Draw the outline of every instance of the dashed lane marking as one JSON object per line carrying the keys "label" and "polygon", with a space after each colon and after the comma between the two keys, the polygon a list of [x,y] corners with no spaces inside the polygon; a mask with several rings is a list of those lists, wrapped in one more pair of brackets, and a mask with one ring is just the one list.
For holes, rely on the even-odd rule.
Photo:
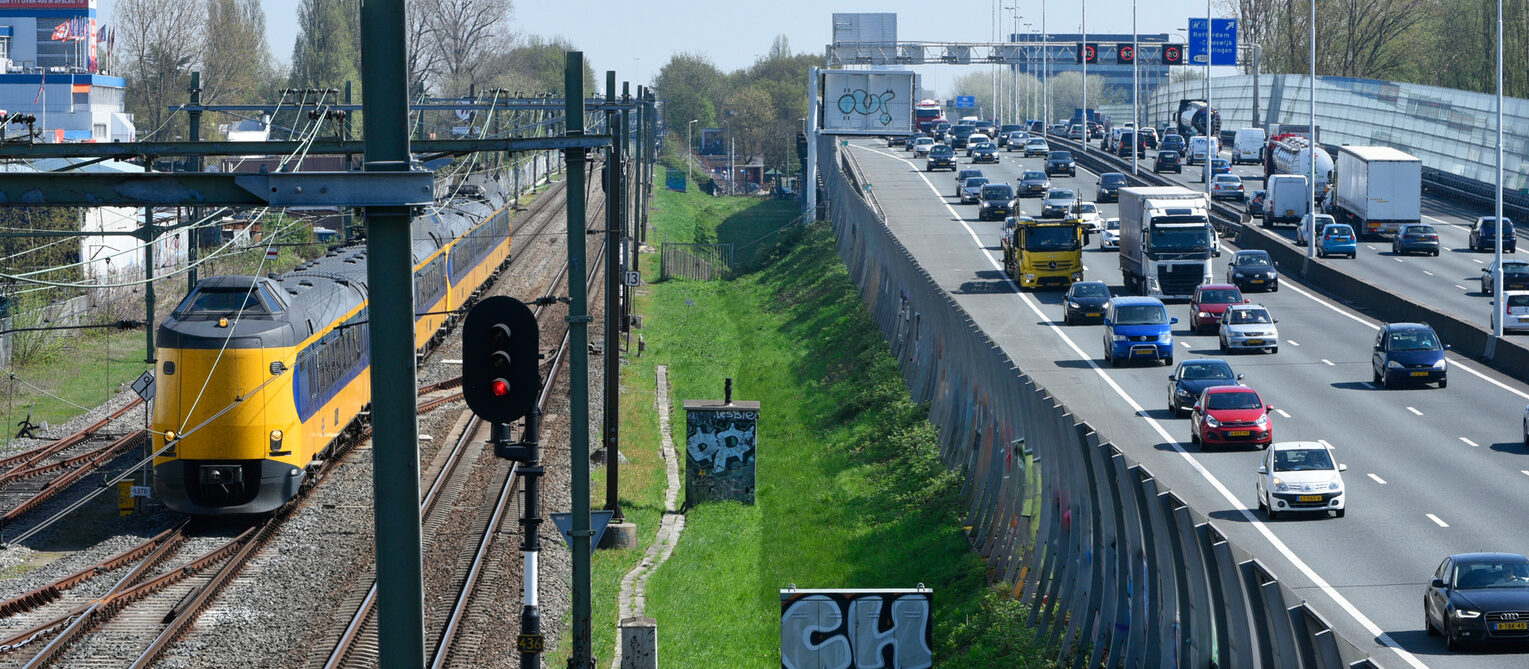
{"label": "dashed lane marking", "polygon": [[1435,274],[1427,270],[1422,270],[1425,275],[1431,276],[1435,276]]}
{"label": "dashed lane marking", "polygon": [[1450,526],[1438,517],[1433,514],[1429,513],[1424,515],[1431,520],[1441,528],[1447,528]]}
{"label": "dashed lane marking", "polygon": [[1386,485],[1386,481],[1380,477],[1372,473],[1369,473],[1368,476],[1379,484]]}
{"label": "dashed lane marking", "polygon": [[1279,409],[1274,410],[1283,418],[1291,418],[1291,415],[1284,410]]}
{"label": "dashed lane marking", "polygon": [[1327,359],[1321,359],[1321,363],[1322,362],[1329,366],[1335,366],[1335,363]]}
{"label": "dashed lane marking", "polygon": [[1416,415],[1420,416],[1424,413],[1414,407],[1408,406],[1406,409]]}
{"label": "dashed lane marking", "polygon": [[1288,340],[1287,338],[1287,343],[1288,343],[1293,346],[1299,347],[1300,345],[1299,343],[1293,340]]}
{"label": "dashed lane marking", "polygon": [[1472,447],[1479,447],[1479,444],[1463,436],[1459,437],[1459,439],[1462,442]]}

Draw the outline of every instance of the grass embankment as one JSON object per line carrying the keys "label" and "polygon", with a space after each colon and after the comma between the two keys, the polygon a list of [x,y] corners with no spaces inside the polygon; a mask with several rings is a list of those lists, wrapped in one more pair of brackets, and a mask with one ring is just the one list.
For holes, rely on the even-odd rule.
{"label": "grass embankment", "polygon": [[[666,665],[688,667],[767,667],[779,664],[779,589],[794,584],[802,588],[909,587],[922,583],[934,589],[936,663],[945,666],[1044,666],[1020,607],[986,584],[984,563],[972,552],[960,526],[959,479],[940,465],[936,431],[927,421],[927,408],[910,403],[898,371],[839,259],[828,227],[794,228],[746,247],[796,216],[797,204],[659,190],[654,199],[655,240],[738,244],[739,276],[727,282],[670,281],[650,285],[638,301],[648,352],[623,368],[623,504],[646,546],[657,529],[664,480],[653,406],[656,363],[669,366],[671,420],[678,450],[683,453],[684,399],[720,399],[725,377],[734,378],[735,398],[762,401],[756,505],[707,504],[691,509],[679,548],[648,584],[647,614],[658,621],[660,654]],[[594,571],[595,655],[608,659],[614,639],[620,577],[642,557],[637,551],[597,553]],[[643,269],[646,281],[657,280],[656,257],[649,256]]]}

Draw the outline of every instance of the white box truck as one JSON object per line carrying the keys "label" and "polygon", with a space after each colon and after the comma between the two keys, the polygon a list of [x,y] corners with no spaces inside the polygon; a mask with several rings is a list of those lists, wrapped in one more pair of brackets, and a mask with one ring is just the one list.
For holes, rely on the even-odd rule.
{"label": "white box truck", "polygon": [[1311,201],[1307,177],[1288,174],[1273,174],[1266,179],[1266,192],[1263,217],[1263,225],[1267,227],[1284,224],[1297,225],[1311,210]]}
{"label": "white box truck", "polygon": [[1263,153],[1267,139],[1263,128],[1243,128],[1236,131],[1234,137],[1231,161],[1234,165],[1243,163],[1256,164],[1263,162]]}
{"label": "white box truck", "polygon": [[1394,148],[1382,146],[1345,146],[1339,148],[1334,167],[1333,214],[1338,222],[1351,224],[1362,235],[1394,234],[1402,224],[1421,222],[1421,163],[1419,159]]}
{"label": "white box truck", "polygon": [[1171,187],[1133,187],[1121,189],[1119,199],[1120,231],[1119,237],[1120,265],[1126,288],[1130,293],[1169,299],[1189,299],[1195,287],[1213,280],[1212,257],[1220,254],[1216,233],[1210,221],[1208,200],[1203,192],[1175,186]]}

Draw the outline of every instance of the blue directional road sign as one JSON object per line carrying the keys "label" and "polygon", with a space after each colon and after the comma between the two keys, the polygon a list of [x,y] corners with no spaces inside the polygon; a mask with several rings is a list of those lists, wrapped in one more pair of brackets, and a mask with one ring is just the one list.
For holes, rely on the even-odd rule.
{"label": "blue directional road sign", "polygon": [[[1214,51],[1211,65],[1220,66],[1235,66],[1237,62],[1237,19],[1211,19],[1214,34],[1211,46]],[[1189,23],[1189,57],[1187,65],[1206,65],[1206,19],[1190,18]]]}
{"label": "blue directional road sign", "polygon": [[955,102],[955,108],[975,108],[975,96],[957,96]]}

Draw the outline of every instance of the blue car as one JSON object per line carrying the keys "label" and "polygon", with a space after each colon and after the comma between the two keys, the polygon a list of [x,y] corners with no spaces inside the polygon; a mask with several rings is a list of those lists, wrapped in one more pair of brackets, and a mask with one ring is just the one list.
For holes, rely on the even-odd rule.
{"label": "blue car", "polygon": [[1325,257],[1331,255],[1345,255],[1352,259],[1357,256],[1357,238],[1351,226],[1344,224],[1330,224],[1324,227],[1320,238],[1317,242],[1316,252],[1319,257]]}
{"label": "blue car", "polygon": [[1429,325],[1420,323],[1389,323],[1381,328],[1374,343],[1372,359],[1372,382],[1380,387],[1390,388],[1402,383],[1437,383],[1439,388],[1447,388],[1447,363],[1445,352],[1450,347],[1442,343],[1436,333]]}
{"label": "blue car", "polygon": [[1163,303],[1158,299],[1150,297],[1126,296],[1111,299],[1105,310],[1103,343],[1105,360],[1112,366],[1117,366],[1122,359],[1127,361],[1148,358],[1171,366],[1173,362],[1173,345],[1171,325],[1178,322],[1178,318],[1170,318]]}

